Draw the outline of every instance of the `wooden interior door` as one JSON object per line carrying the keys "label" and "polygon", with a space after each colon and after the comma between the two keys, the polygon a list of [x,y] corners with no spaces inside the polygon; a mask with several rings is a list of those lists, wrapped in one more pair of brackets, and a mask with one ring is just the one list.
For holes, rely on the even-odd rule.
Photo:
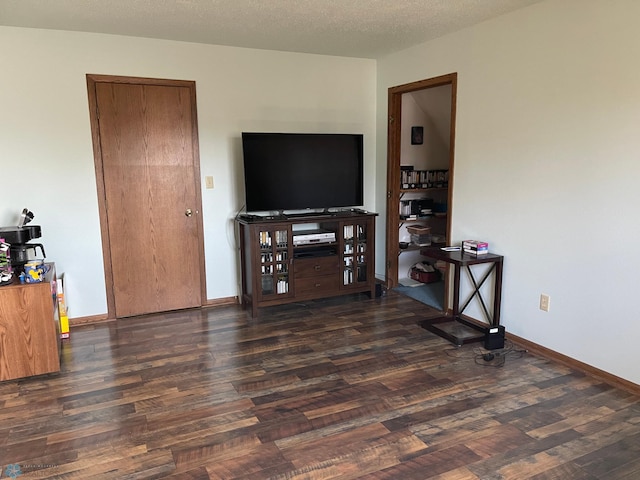
{"label": "wooden interior door", "polygon": [[191,82],[88,76],[97,175],[101,205],[101,220],[109,312],[109,318],[122,317],[201,306],[204,295],[204,274],[199,163],[195,101],[195,84]]}

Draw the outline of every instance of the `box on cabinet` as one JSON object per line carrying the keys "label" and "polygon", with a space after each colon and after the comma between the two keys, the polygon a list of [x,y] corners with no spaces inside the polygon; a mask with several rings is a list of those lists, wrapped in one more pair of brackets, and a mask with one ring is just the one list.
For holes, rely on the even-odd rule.
{"label": "box on cabinet", "polygon": [[57,298],[59,315],[60,323],[60,337],[64,339],[70,337],[69,323],[67,306],[64,291],[64,280],[63,282],[64,275],[61,275],[57,280]]}

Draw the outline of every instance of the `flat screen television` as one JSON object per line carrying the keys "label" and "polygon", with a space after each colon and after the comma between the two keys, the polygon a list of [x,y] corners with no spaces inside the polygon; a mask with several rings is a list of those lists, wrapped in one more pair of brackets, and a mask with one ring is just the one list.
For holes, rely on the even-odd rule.
{"label": "flat screen television", "polygon": [[244,168],[244,177],[247,212],[342,208],[363,206],[363,134],[281,133],[268,133],[242,132]]}

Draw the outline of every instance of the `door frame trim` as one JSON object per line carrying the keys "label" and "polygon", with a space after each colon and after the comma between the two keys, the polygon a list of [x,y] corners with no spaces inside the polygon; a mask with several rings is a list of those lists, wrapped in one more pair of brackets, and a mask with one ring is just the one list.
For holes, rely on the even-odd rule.
{"label": "door frame trim", "polygon": [[[457,72],[396,86],[388,88],[388,108],[387,165],[387,206],[385,276],[385,286],[389,289],[397,286],[399,230],[398,226],[401,153],[401,128],[402,94],[447,85],[451,85],[451,110],[450,133],[449,162],[448,207],[446,241],[450,241],[452,221],[452,208],[454,169],[455,134],[456,114],[457,84]],[[445,291],[444,300],[446,311],[449,297],[449,284],[448,275],[445,281]]]}
{"label": "door frame trim", "polygon": [[206,277],[204,249],[204,234],[202,216],[202,194],[200,184],[200,163],[195,81],[162,79],[105,75],[97,74],[86,74],[92,140],[97,191],[99,215],[101,234],[107,305],[107,320],[112,320],[116,318],[115,298],[114,289],[111,250],[111,244],[108,227],[108,222],[101,142],[99,128],[99,115],[97,104],[96,84],[102,83],[130,84],[184,87],[189,88],[192,117],[192,137],[194,184],[196,207],[198,213],[196,221],[197,225],[198,249],[200,272],[200,302],[203,307],[206,302]]}

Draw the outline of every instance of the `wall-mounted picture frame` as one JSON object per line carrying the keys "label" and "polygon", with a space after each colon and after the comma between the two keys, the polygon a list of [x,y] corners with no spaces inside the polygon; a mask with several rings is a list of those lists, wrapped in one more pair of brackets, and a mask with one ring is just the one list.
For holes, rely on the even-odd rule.
{"label": "wall-mounted picture frame", "polygon": [[423,144],[423,127],[421,126],[412,126],[411,129],[411,144],[414,145],[419,145]]}

